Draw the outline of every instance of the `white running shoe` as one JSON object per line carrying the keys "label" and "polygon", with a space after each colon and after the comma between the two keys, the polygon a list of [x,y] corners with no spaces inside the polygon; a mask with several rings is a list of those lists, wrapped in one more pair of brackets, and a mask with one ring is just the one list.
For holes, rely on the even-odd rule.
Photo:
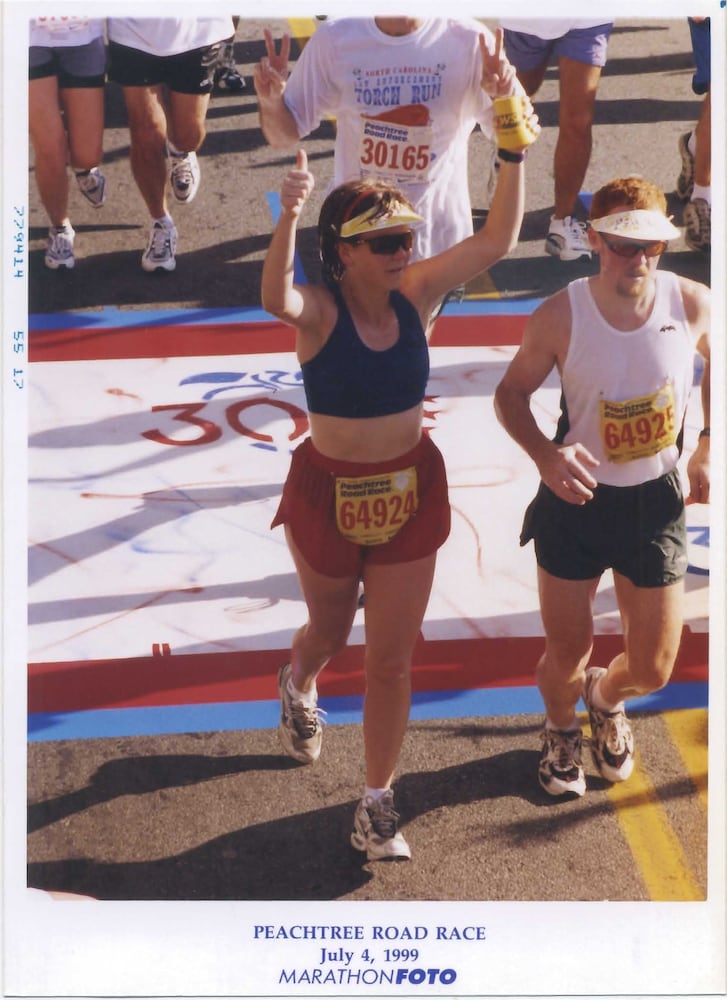
{"label": "white running shoe", "polygon": [[569,216],[562,219],[551,217],[549,229],[545,244],[545,251],[563,261],[571,261],[584,257],[591,259],[591,249],[586,235],[587,231],[586,225],[573,217]]}
{"label": "white running shoe", "polygon": [[394,810],[393,793],[390,788],[381,798],[375,799],[368,796],[360,801],[356,809],[350,841],[355,849],[366,853],[367,861],[388,860],[406,860],[411,858],[411,851],[407,842],[398,829],[399,814]]}
{"label": "white running shoe", "polygon": [[582,764],[582,733],[580,729],[565,731],[553,729],[546,726],[541,736],[543,746],[538,773],[539,784],[547,793],[554,796],[565,795],[584,796],[586,789],[585,773]]}
{"label": "white running shoe", "polygon": [[75,176],[79,189],[84,196],[94,207],[99,208],[104,204],[106,197],[106,179],[97,166],[87,171],[77,172]]}
{"label": "white running shoe", "polygon": [[72,269],[75,265],[74,250],[74,242],[75,232],[71,226],[51,227],[49,231],[47,247],[45,254],[45,265],[50,269],[56,270],[60,268]]}
{"label": "white running shoe", "polygon": [[175,152],[169,148],[170,178],[170,184],[173,195],[178,202],[186,204],[190,203],[196,195],[199,188],[201,174],[196,152]]}
{"label": "white running shoe", "polygon": [[278,685],[281,707],[278,734],[281,743],[288,755],[301,763],[310,764],[317,760],[321,752],[322,736],[322,729],[319,715],[324,714],[317,704],[312,708],[299,701],[294,701],[290,693],[288,685],[292,672],[291,663],[285,663],[278,672]]}
{"label": "white running shoe", "polygon": [[591,729],[591,751],[594,763],[603,777],[610,782],[622,782],[630,778],[634,765],[634,740],[630,724],[623,709],[617,709],[609,712],[597,709],[592,704],[593,690],[598,681],[608,671],[600,666],[587,669],[583,697],[588,712]]}
{"label": "white running shoe", "polygon": [[175,256],[177,244],[177,231],[174,225],[165,225],[161,220],[157,220],[153,223],[147,248],[142,257],[142,268],[149,273],[161,269],[167,271],[173,271],[176,266]]}

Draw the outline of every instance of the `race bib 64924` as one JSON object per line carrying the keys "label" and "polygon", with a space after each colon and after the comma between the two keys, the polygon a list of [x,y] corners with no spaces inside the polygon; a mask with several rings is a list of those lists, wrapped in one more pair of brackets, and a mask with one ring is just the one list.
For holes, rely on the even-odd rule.
{"label": "race bib 64924", "polygon": [[390,541],[416,511],[418,503],[416,468],[412,466],[405,469],[359,477],[336,477],[336,518],[338,530],[347,540],[360,545],[377,545]]}

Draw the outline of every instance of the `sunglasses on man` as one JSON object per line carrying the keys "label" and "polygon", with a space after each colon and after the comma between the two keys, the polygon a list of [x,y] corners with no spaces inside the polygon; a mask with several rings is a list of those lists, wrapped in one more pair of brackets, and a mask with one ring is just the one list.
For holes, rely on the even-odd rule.
{"label": "sunglasses on man", "polygon": [[667,249],[668,241],[650,241],[645,243],[625,242],[611,242],[602,234],[600,234],[603,241],[611,252],[620,257],[625,258],[633,258],[643,253],[647,258],[659,256]]}
{"label": "sunglasses on man", "polygon": [[365,239],[360,237],[345,238],[343,242],[355,245],[366,244],[372,253],[378,255],[390,255],[395,253],[400,249],[407,251],[411,251],[413,244],[413,234],[410,230],[405,232],[393,234],[386,234]]}

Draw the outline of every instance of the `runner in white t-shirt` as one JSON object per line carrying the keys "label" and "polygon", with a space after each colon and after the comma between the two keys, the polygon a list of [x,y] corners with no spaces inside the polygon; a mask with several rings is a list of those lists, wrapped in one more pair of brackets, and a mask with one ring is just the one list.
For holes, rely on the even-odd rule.
{"label": "runner in white t-shirt", "polygon": [[402,189],[426,223],[417,229],[414,258],[431,257],[473,233],[467,166],[468,139],[478,123],[487,136],[493,136],[493,103],[483,89],[479,36],[484,34],[491,49],[494,41],[488,29],[475,20],[392,18],[341,18],[322,24],[308,41],[288,78],[289,37],[285,36],[278,55],[270,31],[266,31],[267,55],[254,70],[263,133],[270,144],[278,148],[289,147],[316,128],[326,115],[336,116],[333,186],[364,176],[374,176]]}
{"label": "runner in white t-shirt", "polygon": [[168,209],[166,197],[167,159],[171,190],[178,203],[190,203],[199,188],[200,172],[196,154],[205,137],[205,119],[213,84],[214,73],[224,41],[235,35],[232,17],[206,18],[109,18],[108,23],[109,49],[109,78],[123,88],[130,128],[130,157],[133,175],[152,218],[152,226],[147,248],[142,257],[144,271],[173,270],[176,265],[177,231]]}

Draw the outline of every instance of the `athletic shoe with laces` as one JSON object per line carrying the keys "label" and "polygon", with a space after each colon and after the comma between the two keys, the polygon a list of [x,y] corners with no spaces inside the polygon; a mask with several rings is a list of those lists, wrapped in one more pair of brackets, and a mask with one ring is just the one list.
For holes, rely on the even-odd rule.
{"label": "athletic shoe with laces", "polygon": [[196,152],[177,152],[169,149],[170,173],[170,184],[173,195],[178,202],[188,204],[194,199],[199,188],[201,174]]}
{"label": "athletic shoe with laces", "polygon": [[320,715],[325,714],[317,705],[309,707],[300,701],[294,701],[288,686],[292,673],[292,664],[286,663],[280,669],[278,675],[278,685],[281,707],[278,735],[281,743],[288,755],[301,763],[309,764],[315,762],[320,755],[322,739],[322,730]]}
{"label": "athletic shoe with laces", "polygon": [[546,726],[541,735],[543,746],[538,773],[539,784],[551,796],[569,795],[584,796],[586,789],[585,773],[582,764],[582,733],[580,728],[573,730],[558,730]]}
{"label": "athletic shoe with laces", "polygon": [[45,265],[50,269],[56,270],[62,268],[71,269],[75,266],[74,249],[74,242],[75,232],[71,226],[49,228],[48,241],[45,256]]}
{"label": "athletic shoe with laces", "polygon": [[358,851],[365,852],[368,861],[387,860],[410,860],[411,852],[408,844],[398,829],[399,814],[394,809],[393,791],[389,789],[378,800],[368,796],[361,800],[356,809],[350,841],[352,846]]}
{"label": "athletic shoe with laces", "polygon": [[591,255],[591,249],[586,236],[587,229],[585,223],[569,216],[562,219],[551,217],[548,234],[546,238],[545,247],[546,252],[564,261],[571,261],[586,257],[590,259]]}
{"label": "athletic shoe with laces", "polygon": [[682,162],[682,167],[676,183],[676,192],[679,199],[685,202],[690,200],[694,185],[694,157],[688,147],[688,142],[692,133],[688,132],[679,136],[678,143],[678,148]]}
{"label": "athletic shoe with laces", "polygon": [[617,709],[609,712],[596,709],[592,703],[593,691],[600,678],[607,673],[606,668],[592,667],[587,670],[583,698],[588,712],[591,729],[591,751],[594,763],[603,777],[612,782],[621,782],[627,780],[633,771],[634,761],[634,741],[630,724],[623,709]]}
{"label": "athletic shoe with laces", "polygon": [[161,269],[167,271],[173,271],[176,266],[175,256],[177,244],[177,230],[173,224],[165,225],[161,220],[155,220],[152,227],[147,248],[142,257],[142,268],[149,273]]}
{"label": "athletic shoe with laces", "polygon": [[234,54],[234,44],[226,41],[221,48],[217,66],[214,73],[214,87],[219,90],[238,93],[246,89],[246,82],[236,66]]}
{"label": "athletic shoe with laces", "polygon": [[696,197],[685,206],[683,217],[685,226],[685,241],[690,248],[694,250],[711,251],[711,204],[704,199]]}
{"label": "athletic shoe with laces", "polygon": [[76,178],[79,189],[84,196],[94,207],[99,208],[105,203],[106,195],[106,179],[97,166],[87,171],[76,172]]}

